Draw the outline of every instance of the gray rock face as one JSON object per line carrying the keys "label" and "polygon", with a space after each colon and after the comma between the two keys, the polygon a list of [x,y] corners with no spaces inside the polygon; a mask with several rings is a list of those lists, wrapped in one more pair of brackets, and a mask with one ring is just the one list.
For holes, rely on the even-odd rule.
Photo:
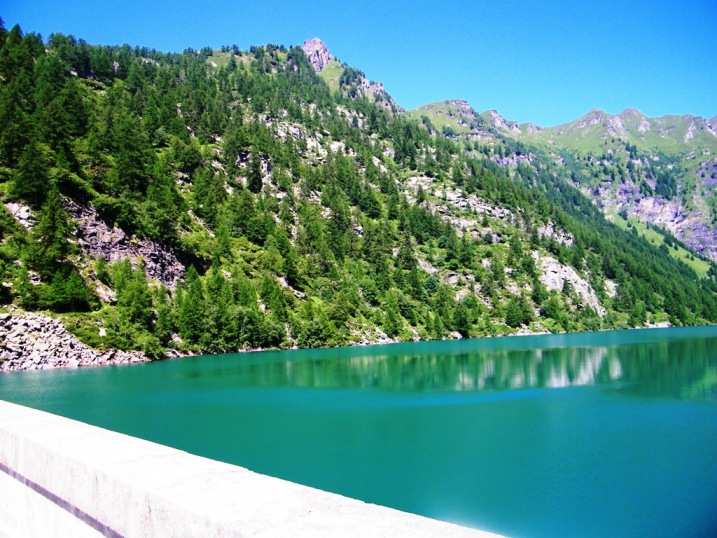
{"label": "gray rock face", "polygon": [[184,276],[185,267],[169,248],[145,238],[140,239],[130,238],[124,231],[117,227],[110,228],[99,216],[94,208],[90,206],[81,206],[71,201],[67,201],[67,207],[78,226],[76,234],[78,246],[84,251],[96,258],[102,257],[109,262],[130,259],[134,265],[141,260],[144,262],[146,275],[172,288]]}
{"label": "gray rock face", "polygon": [[708,212],[700,198],[695,196],[694,208],[686,208],[680,199],[667,200],[659,196],[645,196],[640,193],[639,186],[628,180],[614,192],[609,185],[599,188],[596,192],[582,191],[587,195],[592,197],[596,204],[604,210],[624,211],[627,215],[640,221],[657,225],[664,228],[697,252],[713,260],[717,260],[717,228],[710,226]]}
{"label": "gray rock face", "polygon": [[9,202],[4,204],[10,213],[25,229],[30,230],[35,222],[35,218],[29,206],[16,202]]}
{"label": "gray rock face", "polygon": [[140,352],[128,352],[113,350],[102,352],[89,348],[73,335],[68,332],[60,321],[41,314],[25,313],[27,314],[0,314],[0,371],[12,371],[38,369],[48,369],[68,367],[95,366],[113,364],[125,364],[146,362],[149,360]]}
{"label": "gray rock face", "polygon": [[317,73],[321,73],[326,67],[331,60],[335,59],[323,42],[318,38],[313,38],[304,42],[302,49],[309,63]]}
{"label": "gray rock face", "polygon": [[571,284],[575,292],[585,304],[594,309],[601,317],[605,315],[605,310],[600,303],[594,290],[587,281],[580,276],[573,268],[562,264],[557,260],[549,256],[539,258],[538,265],[541,271],[540,280],[548,290],[561,290],[566,280]]}
{"label": "gray rock face", "polygon": [[522,131],[518,123],[513,121],[509,121],[504,118],[495,110],[491,110],[488,112],[490,124],[495,128],[500,130],[507,131],[518,134]]}

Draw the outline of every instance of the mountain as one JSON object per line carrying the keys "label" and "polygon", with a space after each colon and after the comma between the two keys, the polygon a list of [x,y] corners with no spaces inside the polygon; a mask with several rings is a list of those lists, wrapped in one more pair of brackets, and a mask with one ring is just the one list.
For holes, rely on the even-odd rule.
{"label": "mountain", "polygon": [[[546,148],[555,148],[564,154],[567,149],[577,159],[595,159],[591,177],[583,170],[581,174],[574,174],[576,184],[608,214],[624,214],[641,222],[654,224],[664,228],[697,252],[717,260],[717,214],[715,210],[717,199],[714,187],[717,182],[717,118],[710,120],[688,115],[649,118],[632,108],[617,115],[612,115],[596,110],[571,123],[535,132],[522,131],[517,139]],[[596,173],[596,166],[603,169]]]}
{"label": "mountain", "polygon": [[0,118],[0,303],[8,312],[41,311],[58,318],[86,344],[99,349],[139,350],[150,356],[271,348],[330,346],[408,340],[717,322],[717,266],[686,251],[672,236],[655,231],[664,246],[656,247],[632,225],[621,227],[608,220],[582,191],[590,182],[569,176],[584,169],[575,156],[556,157],[550,144],[529,146],[458,100],[434,106],[422,114],[404,113],[378,82],[370,82],[360,70],[339,62],[319,39],[298,46],[258,45],[245,52],[234,46],[170,54],[144,48],[92,46],[71,36],[54,33],[47,42],[18,28],[0,30]]}
{"label": "mountain", "polygon": [[426,105],[415,110],[407,111],[406,116],[422,121],[425,127],[433,134],[439,132],[447,136],[464,135],[474,139],[492,139],[495,134],[493,130],[489,128],[489,124],[479,115],[475,112],[467,101],[455,99]]}
{"label": "mountain", "polygon": [[689,115],[681,116],[666,116],[659,118],[650,118],[634,109],[628,109],[616,115],[611,115],[600,110],[594,109],[584,116],[570,123],[532,133],[527,130],[520,132],[536,139],[571,149],[587,151],[600,151],[607,140],[615,137],[646,151],[655,151],[670,154],[676,154],[709,148],[714,152],[717,147],[717,118],[709,120]]}
{"label": "mountain", "polygon": [[[459,113],[455,113],[443,128],[444,132],[470,139],[490,140],[494,147],[502,146],[504,155],[495,161],[507,165],[513,165],[518,161],[525,162],[530,153],[563,179],[578,188],[596,204],[607,216],[623,225],[629,220],[644,230],[643,224],[659,227],[696,252],[713,260],[717,259],[717,195],[714,188],[717,178],[717,117],[709,120],[689,115],[649,118],[633,108],[614,115],[595,109],[577,120],[551,128],[542,128],[530,123],[521,125],[507,120],[494,110],[479,115],[485,124],[474,129],[464,129],[468,122],[475,122],[476,113],[466,102]],[[426,105],[409,113],[415,117],[432,117],[432,111],[437,105]],[[659,246],[663,241],[656,234],[647,234]],[[691,255],[681,250],[676,255],[687,258]],[[516,153],[509,149],[519,142]]]}
{"label": "mountain", "polygon": [[317,74],[325,81],[332,90],[339,91],[352,98],[364,97],[381,106],[390,112],[403,112],[402,108],[397,104],[385,90],[382,83],[369,81],[363,72],[337,60],[319,38],[313,38],[304,42],[302,49],[309,63]]}

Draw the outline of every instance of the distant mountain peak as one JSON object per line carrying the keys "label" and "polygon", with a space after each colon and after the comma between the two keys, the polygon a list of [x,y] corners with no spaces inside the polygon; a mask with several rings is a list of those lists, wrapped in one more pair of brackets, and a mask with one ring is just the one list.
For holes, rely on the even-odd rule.
{"label": "distant mountain peak", "polygon": [[335,60],[334,57],[320,38],[316,37],[311,39],[306,40],[302,46],[302,49],[310,65],[312,66],[316,73],[321,73],[326,68],[330,61]]}
{"label": "distant mountain peak", "polygon": [[583,129],[590,126],[601,124],[605,121],[607,114],[603,110],[596,108],[592,108],[588,113],[571,123],[564,126],[559,126],[557,127],[563,130],[567,127],[572,128]]}
{"label": "distant mountain peak", "polygon": [[463,109],[473,110],[470,104],[467,100],[461,99],[449,99],[444,101],[445,104],[449,105],[453,105]]}
{"label": "distant mountain peak", "polygon": [[624,118],[636,118],[640,119],[645,117],[645,115],[637,109],[635,108],[627,108],[618,114],[618,115]]}
{"label": "distant mountain peak", "polygon": [[506,120],[500,113],[493,109],[494,110],[489,110],[486,114],[489,124],[495,128],[508,131],[516,134],[521,132],[520,126],[517,122],[511,121]]}

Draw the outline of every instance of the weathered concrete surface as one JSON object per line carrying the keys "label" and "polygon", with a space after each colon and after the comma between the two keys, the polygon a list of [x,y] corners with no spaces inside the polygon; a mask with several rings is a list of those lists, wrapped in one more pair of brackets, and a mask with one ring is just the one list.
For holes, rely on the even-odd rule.
{"label": "weathered concrete surface", "polygon": [[200,537],[392,537],[487,537],[495,535],[381,507],[252,472],[246,469],[196,456],[171,448],[28,408],[0,401],[0,535],[19,536],[104,536]]}

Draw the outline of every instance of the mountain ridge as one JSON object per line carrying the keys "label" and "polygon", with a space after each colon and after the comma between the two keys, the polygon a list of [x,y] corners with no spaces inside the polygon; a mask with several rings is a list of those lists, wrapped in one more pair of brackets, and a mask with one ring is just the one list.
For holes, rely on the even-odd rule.
{"label": "mountain ridge", "polygon": [[[661,248],[629,228],[611,223],[585,195],[613,170],[601,156],[556,164],[550,147],[533,147],[496,129],[462,100],[432,107],[433,118],[403,114],[383,88],[355,68],[337,61],[322,42],[308,40],[307,49],[273,45],[192,50],[177,55],[130,47],[95,47],[59,33],[46,42],[17,28],[0,31],[0,110],[8,119],[0,136],[0,303],[10,311],[44,311],[63,318],[68,328],[92,347],[143,351],[148,356],[274,348],[333,346],[398,341],[717,322],[717,267],[705,260],[680,258],[683,248],[666,234]],[[679,197],[670,178],[638,152],[630,158],[642,164],[624,174],[637,188]]]}
{"label": "mountain ridge", "polygon": [[[659,225],[700,254],[717,260],[716,195],[712,187],[716,183],[714,163],[717,152],[717,121],[686,114],[650,118],[634,108],[628,108],[615,115],[596,108],[570,122],[550,128],[541,128],[529,123],[521,124],[507,120],[494,110],[479,114],[490,128],[487,136],[485,129],[452,132],[453,127],[464,124],[460,114],[471,120],[477,113],[465,102],[462,111],[454,110],[452,116],[446,116],[445,132],[467,138],[478,138],[503,148],[500,153],[512,152],[508,147],[517,142],[521,145],[515,155],[494,157],[496,163],[514,166],[518,162],[525,162],[531,152],[542,154],[564,169],[555,171],[590,198],[611,218],[617,218],[618,214],[636,221]],[[428,104],[410,112],[413,117],[432,116],[437,105]]]}

